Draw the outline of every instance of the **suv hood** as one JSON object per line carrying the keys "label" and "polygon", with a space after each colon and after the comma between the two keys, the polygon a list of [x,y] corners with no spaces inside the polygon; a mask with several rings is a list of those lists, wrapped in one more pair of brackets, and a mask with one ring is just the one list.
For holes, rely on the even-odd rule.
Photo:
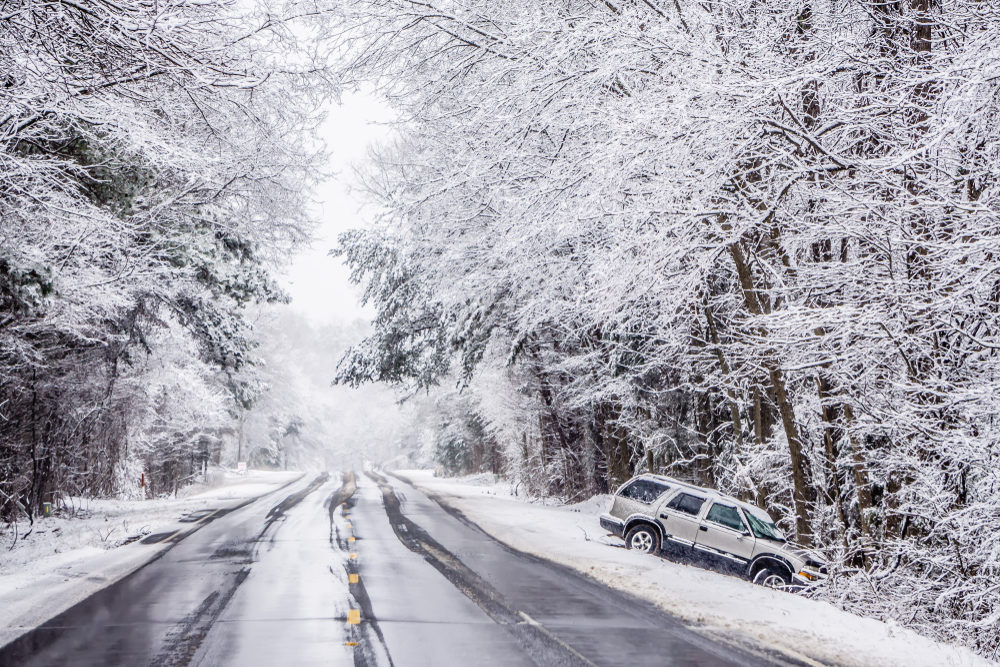
{"label": "suv hood", "polygon": [[786,542],[775,549],[795,558],[808,567],[815,568],[825,567],[828,559],[818,552],[812,549],[794,543]]}

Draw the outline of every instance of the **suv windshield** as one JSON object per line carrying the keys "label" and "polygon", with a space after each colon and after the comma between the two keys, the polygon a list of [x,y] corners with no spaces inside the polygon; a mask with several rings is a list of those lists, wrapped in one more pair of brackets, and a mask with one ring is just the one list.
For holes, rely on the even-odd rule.
{"label": "suv windshield", "polygon": [[773,522],[764,519],[748,511],[743,511],[749,523],[752,531],[756,537],[778,541],[782,542],[786,541],[783,535]]}

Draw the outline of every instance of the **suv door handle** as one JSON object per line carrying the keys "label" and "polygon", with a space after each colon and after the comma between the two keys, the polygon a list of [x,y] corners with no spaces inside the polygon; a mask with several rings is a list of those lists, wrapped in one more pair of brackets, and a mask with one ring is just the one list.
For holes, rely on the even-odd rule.
{"label": "suv door handle", "polygon": [[707,532],[708,530],[708,528],[707,527],[702,525],[703,526],[699,526],[699,530]]}

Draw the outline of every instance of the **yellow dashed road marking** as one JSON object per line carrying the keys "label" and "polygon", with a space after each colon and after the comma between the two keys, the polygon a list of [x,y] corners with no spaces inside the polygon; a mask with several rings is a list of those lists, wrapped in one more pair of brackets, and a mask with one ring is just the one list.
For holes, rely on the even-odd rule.
{"label": "yellow dashed road marking", "polygon": [[357,559],[357,554],[355,553],[350,553],[349,556],[350,559]]}
{"label": "yellow dashed road marking", "polygon": [[181,531],[177,530],[158,541],[153,544],[161,544],[174,537]]}
{"label": "yellow dashed road marking", "polygon": [[204,522],[211,517],[219,512],[221,510],[216,509],[203,517],[198,521],[200,522]]}
{"label": "yellow dashed road marking", "polygon": [[361,613],[360,609],[352,609],[348,611],[348,624],[360,624],[361,620]]}
{"label": "yellow dashed road marking", "polygon": [[355,542],[356,540],[357,539],[353,536],[351,536],[348,538],[348,542]]}
{"label": "yellow dashed road marking", "polygon": [[359,574],[355,574],[351,573],[353,574],[349,574],[349,583],[351,584],[355,584],[359,583]]}

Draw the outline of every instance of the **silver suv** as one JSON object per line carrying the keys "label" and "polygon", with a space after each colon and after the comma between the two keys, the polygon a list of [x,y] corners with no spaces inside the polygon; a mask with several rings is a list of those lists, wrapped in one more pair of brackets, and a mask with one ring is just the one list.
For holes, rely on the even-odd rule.
{"label": "silver suv", "polygon": [[695,486],[664,476],[643,473],[619,487],[609,512],[600,517],[601,526],[624,540],[628,548],[653,553],[664,551],[746,577],[755,583],[777,588],[811,584],[827,576],[826,564],[820,556],[788,542],[765,511],[713,490]]}

